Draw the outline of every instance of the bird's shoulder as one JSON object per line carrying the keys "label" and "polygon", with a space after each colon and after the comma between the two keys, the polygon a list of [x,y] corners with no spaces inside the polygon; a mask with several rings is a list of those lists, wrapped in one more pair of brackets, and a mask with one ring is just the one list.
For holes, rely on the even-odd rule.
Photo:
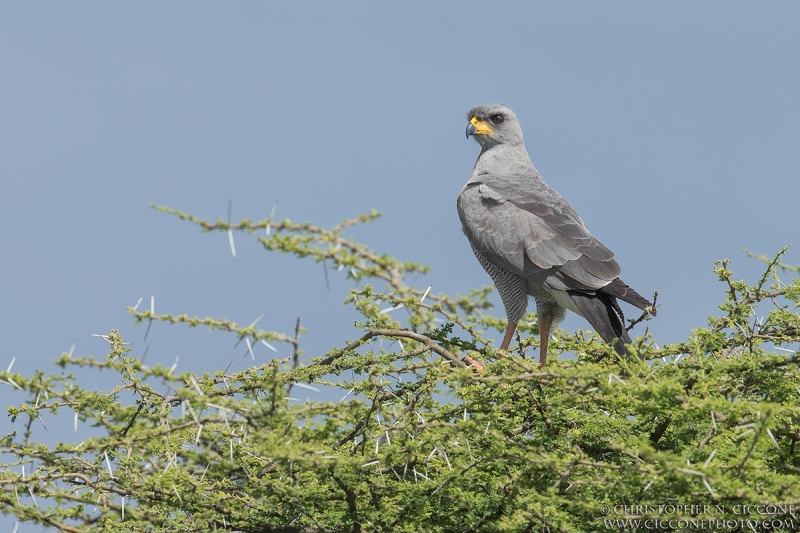
{"label": "bird's shoulder", "polygon": [[492,206],[506,203],[533,216],[540,225],[551,226],[555,230],[564,229],[571,235],[589,235],[589,230],[575,209],[556,191],[549,186],[530,163],[520,162],[516,164],[506,165],[501,169],[489,169],[477,165],[459,196],[459,203],[477,202],[489,210]]}
{"label": "bird's shoulder", "polygon": [[554,288],[576,288],[585,289],[602,287],[621,273],[612,251],[592,236],[580,216],[564,198],[545,183],[532,165],[506,163],[501,168],[478,164],[458,197],[458,209],[464,232],[474,247],[495,263],[527,277],[545,276],[553,282]]}

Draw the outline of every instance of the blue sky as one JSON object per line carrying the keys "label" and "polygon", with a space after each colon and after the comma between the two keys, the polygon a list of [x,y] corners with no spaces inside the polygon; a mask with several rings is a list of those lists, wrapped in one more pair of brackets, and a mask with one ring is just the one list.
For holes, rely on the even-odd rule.
{"label": "blue sky", "polygon": [[[477,3],[437,3],[433,5],[204,3],[161,4],[5,4],[0,22],[2,156],[0,160],[2,244],[2,360],[17,356],[20,368],[39,368],[78,339],[80,351],[93,350],[88,334],[116,328],[137,339],[123,308],[155,293],[158,311],[221,316],[247,323],[266,310],[265,327],[287,331],[300,315],[319,351],[353,334],[338,306],[350,285],[342,279],[326,290],[320,266],[266,253],[239,237],[239,258],[231,259],[225,235],[203,235],[188,225],[148,209],[150,203],[167,204],[211,219],[224,218],[231,199],[234,217],[265,218],[277,202],[277,217],[329,225],[375,207],[385,215],[379,222],[352,232],[382,252],[431,264],[434,290],[458,293],[489,282],[462,236],[454,204],[479,149],[464,137],[465,113],[474,104],[503,102],[519,114],[530,155],[545,179],[574,205],[597,237],[616,252],[627,282],[644,294],[661,291],[661,313],[649,326],[661,342],[679,341],[716,309],[722,289],[711,274],[712,260],[730,257],[743,277],[761,266],[739,254],[742,248],[766,254],[795,241],[800,153],[800,44],[795,31],[800,9],[795,3],[601,3],[499,4],[490,14]],[[576,316],[565,327],[583,326]]]}
{"label": "blue sky", "polygon": [[[207,234],[147,207],[163,203],[214,220],[226,217],[230,199],[234,218],[265,219],[277,202],[277,217],[330,225],[374,208],[384,213],[378,222],[351,232],[381,252],[431,265],[434,271],[420,283],[451,294],[489,283],[460,230],[454,201],[480,150],[464,137],[467,110],[475,104],[505,103],[518,113],[532,159],[546,181],[570,201],[595,235],[616,253],[626,281],[645,296],[661,290],[659,317],[649,325],[658,342],[679,342],[701,325],[723,299],[723,287],[711,272],[713,260],[729,257],[738,276],[753,279],[762,265],[741,255],[742,248],[765,254],[797,241],[800,164],[800,4],[793,2],[613,2],[487,3],[458,1],[404,4],[315,2],[5,3],[0,10],[0,368],[16,357],[15,369],[27,373],[44,368],[77,340],[76,354],[105,354],[104,342],[89,335],[119,328],[136,352],[143,350],[144,327],[135,328],[124,307],[155,294],[156,311],[228,318],[246,324],[265,312],[264,329],[290,332],[298,315],[309,332],[303,342],[308,355],[319,355],[355,336],[354,315],[340,306],[352,283],[334,275],[327,291],[321,265],[264,252],[256,242],[237,236],[238,258],[232,259],[225,234]],[[150,362],[171,363],[180,354],[180,367],[204,371],[252,364],[228,336],[155,324],[148,339]],[[588,324],[573,315],[562,326],[573,330]],[[800,248],[791,249],[786,261],[800,264]],[[0,418],[0,434],[10,423]]]}
{"label": "blue sky", "polygon": [[[722,291],[710,271],[714,259],[730,257],[743,277],[761,266],[739,254],[742,248],[767,254],[795,241],[800,151],[800,44],[795,33],[800,7],[794,3],[600,3],[500,4],[490,14],[477,3],[438,3],[434,5],[203,3],[161,4],[5,4],[0,22],[2,156],[0,170],[2,360],[17,356],[20,368],[39,368],[78,339],[80,351],[93,350],[88,334],[116,327],[137,338],[123,307],[155,293],[158,310],[225,317],[247,323],[266,310],[265,327],[287,330],[300,315],[319,351],[352,334],[338,307],[350,284],[342,279],[326,290],[320,266],[262,252],[257,245],[239,237],[239,258],[231,259],[225,235],[204,235],[186,224],[148,209],[150,203],[167,204],[211,219],[224,218],[231,199],[234,217],[265,218],[277,202],[277,216],[329,225],[375,207],[385,215],[379,222],[352,232],[382,252],[431,264],[435,291],[460,292],[488,283],[460,231],[454,201],[478,154],[478,146],[464,139],[465,113],[474,104],[503,102],[519,114],[530,155],[545,179],[574,205],[597,237],[615,251],[627,281],[645,295],[660,289],[661,312],[650,328],[662,342],[681,340],[715,310]],[[576,317],[566,327],[583,325]]]}

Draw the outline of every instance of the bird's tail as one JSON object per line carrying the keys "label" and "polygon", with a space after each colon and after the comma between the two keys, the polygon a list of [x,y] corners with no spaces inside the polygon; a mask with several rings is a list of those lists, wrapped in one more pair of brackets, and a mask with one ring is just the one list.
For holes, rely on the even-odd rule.
{"label": "bird's tail", "polygon": [[[613,346],[616,352],[626,358],[629,354],[625,344],[632,343],[624,324],[624,316],[614,296],[599,291],[593,295],[573,291],[569,291],[569,295],[584,317],[601,337],[607,343]],[[634,292],[639,298],[643,298]]]}

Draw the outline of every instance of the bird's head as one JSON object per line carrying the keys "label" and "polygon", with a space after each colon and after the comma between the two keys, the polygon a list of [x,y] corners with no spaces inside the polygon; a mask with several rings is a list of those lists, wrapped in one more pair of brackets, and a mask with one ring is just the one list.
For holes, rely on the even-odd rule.
{"label": "bird's head", "polygon": [[469,123],[466,130],[467,138],[471,135],[484,149],[498,144],[519,145],[524,145],[522,130],[517,118],[513,111],[504,105],[488,105],[484,106],[476,106],[469,111],[467,117]]}

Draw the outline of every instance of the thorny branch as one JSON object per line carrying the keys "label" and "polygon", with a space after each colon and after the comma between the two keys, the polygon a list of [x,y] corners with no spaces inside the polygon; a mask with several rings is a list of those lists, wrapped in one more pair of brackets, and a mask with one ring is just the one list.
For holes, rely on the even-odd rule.
{"label": "thorny branch", "polygon": [[[488,343],[483,333],[504,327],[503,321],[481,314],[487,307],[485,290],[457,299],[405,286],[406,275],[425,271],[424,267],[394,260],[340,237],[342,229],[375,217],[369,214],[329,230],[287,222],[212,223],[163,208],[208,230],[269,231],[261,242],[268,248],[328,262],[357,280],[384,280],[386,288],[357,287],[348,301],[364,319],[356,339],[308,361],[301,356],[299,320],[292,334],[265,331],[226,320],[129,310],[136,321],[179,323],[232,333],[239,340],[283,342],[292,347],[291,356],[242,370],[200,375],[146,364],[132,355],[117,331],[108,335],[109,354],[102,360],[65,354],[56,362],[65,372],[27,376],[0,370],[0,386],[25,398],[7,409],[14,431],[0,437],[0,510],[26,521],[65,531],[92,533],[111,530],[292,532],[409,531],[496,531],[501,523],[522,531],[584,531],[598,524],[602,507],[627,502],[650,504],[684,500],[722,502],[727,506],[772,502],[800,505],[799,404],[800,358],[773,352],[769,345],[800,343],[800,317],[788,308],[800,298],[800,284],[777,279],[778,257],[768,260],[767,272],[755,285],[733,280],[726,261],[718,272],[728,291],[722,314],[681,344],[657,348],[646,338],[638,348],[644,361],[554,359],[543,370],[513,355],[498,357],[489,349],[476,350],[488,360],[484,373],[467,372],[460,356]],[[37,441],[39,422],[64,413],[75,418],[79,441],[50,446]],[[564,331],[558,346],[587,354],[597,347]],[[71,372],[79,370],[104,376],[87,388]],[[390,316],[401,305],[408,309],[408,328]],[[402,341],[376,351],[368,345],[380,338]],[[764,320],[749,321],[761,303],[771,306]],[[290,396],[302,386],[315,390],[305,402]],[[452,334],[453,322],[471,334],[466,342]],[[743,518],[700,513],[692,519]],[[751,480],[758,479],[758,495],[752,491]],[[434,317],[449,324],[432,326]],[[687,352],[693,357],[666,359]]]}

